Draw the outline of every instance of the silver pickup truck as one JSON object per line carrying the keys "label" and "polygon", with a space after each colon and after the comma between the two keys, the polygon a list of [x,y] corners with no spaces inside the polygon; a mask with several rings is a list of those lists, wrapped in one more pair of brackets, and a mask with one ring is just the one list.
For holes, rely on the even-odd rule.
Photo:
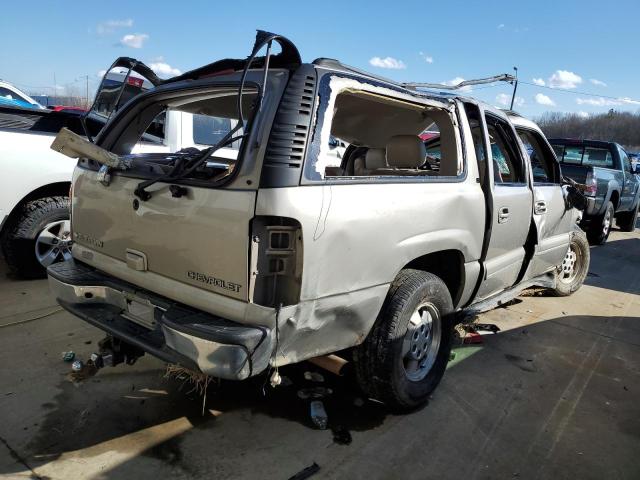
{"label": "silver pickup truck", "polygon": [[[568,295],[581,286],[589,266],[589,250],[583,233],[575,224],[578,193],[562,185],[559,165],[548,142],[534,123],[457,94],[415,90],[326,58],[303,64],[293,43],[280,36],[260,31],[249,59],[219,61],[172,79],[131,100],[115,114],[91,146],[61,134],[52,147],[79,160],[73,177],[72,202],[73,260],[48,267],[51,290],[65,309],[110,334],[101,353],[104,363],[131,362],[145,352],[214,377],[241,380],[283,365],[336,353],[354,362],[357,379],[366,393],[399,410],[422,405],[441,379],[449,359],[454,324],[463,312],[480,312],[501,304],[532,284],[547,287],[553,294]],[[155,119],[173,110],[212,117],[211,129],[230,124],[214,146],[168,152],[165,145],[132,156],[132,149]],[[535,151],[545,178],[534,182],[528,148]],[[217,155],[220,147],[238,144],[234,158]],[[331,138],[349,145],[343,155],[334,155]],[[273,43],[280,44],[281,54],[270,54]]]}
{"label": "silver pickup truck", "polygon": [[615,217],[618,227],[623,231],[631,232],[635,229],[640,203],[640,166],[633,166],[625,150],[618,143],[601,141],[565,139],[549,139],[562,166],[563,175],[583,185],[587,203],[583,213],[581,225],[586,232],[590,242],[594,244],[604,244],[608,238]]}

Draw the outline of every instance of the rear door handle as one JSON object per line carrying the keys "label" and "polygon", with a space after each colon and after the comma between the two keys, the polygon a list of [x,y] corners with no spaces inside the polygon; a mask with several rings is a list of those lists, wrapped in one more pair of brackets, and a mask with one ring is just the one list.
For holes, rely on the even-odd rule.
{"label": "rear door handle", "polygon": [[539,215],[544,214],[547,212],[547,208],[546,201],[542,200],[540,200],[535,202],[534,211],[534,213]]}
{"label": "rear door handle", "polygon": [[509,211],[508,207],[502,207],[499,209],[498,216],[498,223],[504,223],[508,221],[509,217]]}

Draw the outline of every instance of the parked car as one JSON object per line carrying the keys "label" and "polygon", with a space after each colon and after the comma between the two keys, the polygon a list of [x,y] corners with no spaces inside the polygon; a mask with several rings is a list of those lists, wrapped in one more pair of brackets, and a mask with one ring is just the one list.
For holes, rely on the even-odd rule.
{"label": "parked car", "polygon": [[640,153],[628,153],[632,168],[632,171],[636,173],[636,174],[640,173],[640,169],[638,167],[640,164]]}
{"label": "parked car", "polygon": [[638,171],[632,167],[629,157],[618,143],[592,140],[549,139],[562,166],[563,174],[577,182],[586,185],[587,204],[582,221],[582,226],[585,230],[591,243],[596,244],[604,244],[608,238],[614,218],[619,228],[623,231],[629,232],[634,230],[640,204],[640,179],[635,175]]}
{"label": "parked car", "polygon": [[[348,350],[359,383],[366,393],[396,409],[409,409],[425,403],[445,372],[458,314],[484,311],[512,298],[529,285],[541,285],[557,295],[569,295],[583,284],[589,265],[589,249],[583,232],[576,226],[575,191],[562,185],[559,164],[537,125],[519,118],[515,126],[505,113],[470,98],[433,92],[423,93],[325,58],[303,64],[294,44],[280,36],[260,31],[249,59],[222,60],[171,79],[133,99],[114,115],[92,145],[64,129],[51,147],[80,160],[74,172],[72,204],[73,259],[48,267],[51,290],[62,307],[109,334],[96,358],[97,365],[131,362],[146,352],[172,363],[219,378],[241,380],[284,365]],[[131,153],[160,114],[195,113],[214,119],[228,119],[232,128],[212,147]],[[539,185],[532,180],[530,159],[517,136],[527,134],[548,177]],[[427,165],[427,149],[419,136],[426,129],[439,135],[429,140],[429,152],[440,159],[438,165]],[[272,41],[280,44],[281,54],[265,57],[256,54]],[[340,159],[332,152],[331,137],[349,145]],[[240,142],[232,157],[220,154],[222,148]]]}
{"label": "parked car", "polygon": [[31,97],[10,83],[0,80],[0,106],[9,106],[33,109],[44,109],[44,107]]}
{"label": "parked car", "polygon": [[[113,71],[135,64],[143,71],[150,72],[147,67],[133,59],[120,58],[112,65],[101,85],[98,105],[104,107],[110,101],[111,109],[108,114],[95,108],[88,117],[83,110],[69,109],[47,109],[5,82],[0,82],[0,98],[6,95],[18,95],[23,100],[0,102],[0,229],[0,248],[11,273],[26,278],[46,277],[46,267],[50,264],[70,257],[69,191],[75,162],[49,148],[57,132],[64,126],[79,134],[85,134],[85,127],[93,137],[99,132],[110,114],[143,89],[129,85],[134,82],[141,85],[141,80],[126,81],[130,76]],[[121,91],[119,102],[113,97]],[[118,79],[122,88],[117,90]]]}

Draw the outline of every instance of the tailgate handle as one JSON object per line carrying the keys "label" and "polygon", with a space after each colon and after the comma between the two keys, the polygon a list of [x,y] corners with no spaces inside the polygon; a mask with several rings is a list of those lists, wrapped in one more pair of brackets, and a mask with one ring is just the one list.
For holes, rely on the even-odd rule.
{"label": "tailgate handle", "polygon": [[535,202],[535,204],[534,213],[539,215],[541,214],[545,214],[547,211],[547,206],[545,201],[544,200],[540,200]]}
{"label": "tailgate handle", "polygon": [[130,249],[126,249],[126,263],[129,268],[139,271],[147,271],[147,258],[145,254],[141,252],[134,250]]}

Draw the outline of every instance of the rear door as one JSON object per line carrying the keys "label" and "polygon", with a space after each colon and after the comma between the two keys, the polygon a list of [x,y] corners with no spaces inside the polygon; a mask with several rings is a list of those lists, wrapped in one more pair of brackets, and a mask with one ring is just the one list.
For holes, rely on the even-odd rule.
{"label": "rear door", "polygon": [[[221,134],[221,128],[237,121],[237,86],[205,87],[186,96],[181,90],[168,94],[159,94],[158,99],[144,99],[108,126],[100,140],[101,144],[120,154],[132,149],[135,165],[128,171],[113,171],[108,186],[100,182],[97,171],[87,165],[76,170],[74,182],[73,230],[77,248],[73,253],[82,260],[118,277],[171,298],[177,295],[183,302],[188,296],[183,289],[187,285],[241,300],[248,299],[248,259],[250,222],[254,215],[257,181],[231,176],[243,149],[230,149],[221,156],[216,152],[196,176],[170,182],[162,181],[146,188],[151,197],[144,200],[134,193],[141,181],[160,177],[160,166],[167,173],[183,147],[198,147],[191,128],[189,140],[182,128],[186,120],[191,120],[195,110],[218,120],[203,125],[201,134],[213,139]],[[256,90],[247,91],[244,96],[246,117],[250,116]],[[136,132],[146,127],[142,135]]]}
{"label": "rear door", "polygon": [[541,134],[536,130],[524,127],[516,126],[516,131],[525,148],[528,158],[532,175],[534,196],[533,217],[537,232],[537,241],[534,254],[524,279],[532,278],[554,268],[561,263],[567,251],[569,243],[569,233],[572,227],[573,215],[571,209],[566,209],[565,198],[565,193],[562,186],[560,168],[551,148]]}
{"label": "rear door", "polygon": [[517,280],[525,258],[525,244],[530,227],[533,196],[528,181],[527,170],[518,145],[515,133],[510,123],[497,115],[487,113],[485,117],[487,129],[488,163],[493,199],[493,207],[491,231],[485,262],[485,278],[478,291],[478,298],[483,299],[514,285]]}
{"label": "rear door", "polygon": [[621,147],[617,146],[620,157],[620,161],[624,177],[624,181],[618,210],[624,211],[631,210],[631,208],[635,206],[635,200],[638,189],[638,183],[639,185],[638,177],[631,172],[631,162],[626,152]]}

